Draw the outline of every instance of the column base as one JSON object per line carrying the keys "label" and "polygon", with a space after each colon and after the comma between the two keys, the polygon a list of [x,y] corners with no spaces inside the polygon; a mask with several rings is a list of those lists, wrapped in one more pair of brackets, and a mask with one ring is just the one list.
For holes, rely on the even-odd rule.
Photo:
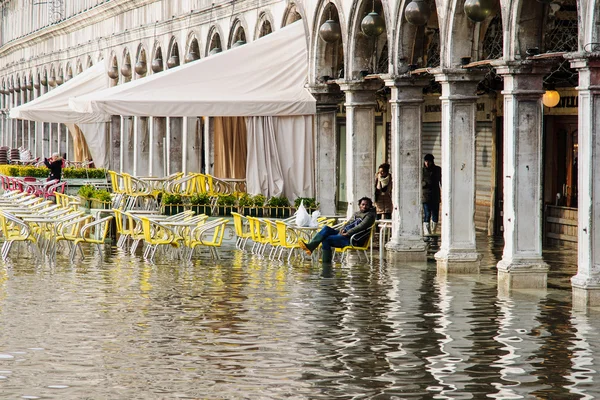
{"label": "column base", "polygon": [[498,288],[502,291],[509,291],[512,289],[545,289],[547,286],[547,279],[548,265],[541,260],[534,260],[513,262],[507,262],[502,260],[497,264],[498,272]]}
{"label": "column base", "polygon": [[427,258],[427,253],[428,245],[420,238],[422,237],[407,237],[393,238],[384,246],[387,251],[387,259],[390,261],[404,262],[415,261],[420,261],[425,262]]}
{"label": "column base", "polygon": [[572,285],[572,308],[578,311],[585,311],[589,307],[600,306],[600,281],[587,279],[585,277],[581,278],[577,275],[571,279]]}
{"label": "column base", "polygon": [[443,274],[478,274],[482,256],[475,250],[450,250],[442,249],[435,254],[435,258],[437,263],[437,272]]}

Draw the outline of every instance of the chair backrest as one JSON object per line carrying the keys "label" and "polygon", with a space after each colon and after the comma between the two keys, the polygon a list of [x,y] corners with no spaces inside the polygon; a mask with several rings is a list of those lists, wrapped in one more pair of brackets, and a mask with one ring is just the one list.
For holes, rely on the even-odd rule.
{"label": "chair backrest", "polygon": [[362,231],[356,233],[351,236],[350,243],[353,247],[363,249],[368,249],[370,244],[373,233],[377,225],[375,224],[369,228]]}
{"label": "chair backrest", "polygon": [[291,231],[297,237],[296,233],[288,229],[288,225],[284,222],[280,220],[276,220],[275,222],[277,231],[277,235],[280,245],[286,247],[291,247],[295,245],[295,243],[289,240],[288,235],[289,235]]}
{"label": "chair backrest", "polygon": [[94,242],[103,243],[107,237],[110,226],[110,222],[113,218],[113,216],[108,216],[89,223],[85,225],[81,228],[80,235],[82,237],[86,237],[87,232],[91,232],[91,228],[100,227],[101,231],[100,235],[99,235],[93,240]]}
{"label": "chair backrest", "polygon": [[231,212],[232,218],[233,216],[234,228],[237,236],[239,237],[243,237],[247,236],[248,232],[248,231],[244,229],[244,221],[245,217],[242,215],[236,212]]}

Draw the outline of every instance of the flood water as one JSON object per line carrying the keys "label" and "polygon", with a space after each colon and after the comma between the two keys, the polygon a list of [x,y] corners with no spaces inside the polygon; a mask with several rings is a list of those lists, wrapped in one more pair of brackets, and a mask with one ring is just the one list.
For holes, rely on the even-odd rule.
{"label": "flood water", "polygon": [[483,243],[485,254],[481,275],[437,277],[435,263],[336,266],[329,277],[323,277],[320,266],[297,261],[290,265],[259,259],[236,250],[222,252],[223,260],[217,262],[205,257],[188,264],[158,259],[155,266],[115,249],[101,257],[89,248],[87,259],[73,263],[62,257],[56,266],[35,265],[25,252],[11,252],[11,263],[0,265],[0,399],[500,399],[589,399],[600,396],[598,369],[600,365],[600,321],[598,309],[583,313],[572,311],[569,277],[576,273],[574,251],[547,250],[546,256],[552,260],[548,291],[517,291],[508,296],[497,293],[495,263],[501,248]]}

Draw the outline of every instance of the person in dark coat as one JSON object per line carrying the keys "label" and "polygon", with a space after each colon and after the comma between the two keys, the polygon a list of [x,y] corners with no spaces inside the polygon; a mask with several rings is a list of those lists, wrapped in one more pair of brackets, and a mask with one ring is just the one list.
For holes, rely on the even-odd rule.
{"label": "person in dark coat", "polygon": [[[322,261],[323,265],[331,264],[333,255],[332,248],[342,248],[350,245],[351,238],[354,234],[365,231],[373,226],[376,220],[376,211],[370,198],[364,197],[359,200],[359,210],[339,231],[325,225],[313,238],[310,242],[306,243],[302,241],[298,242],[300,248],[310,255],[320,245],[322,245]],[[361,245],[365,243],[351,243],[354,245]],[[365,235],[364,240],[368,239],[368,235]]]}
{"label": "person in dark coat", "polygon": [[384,163],[379,166],[378,172],[375,178],[375,204],[378,219],[391,219],[392,209],[393,211],[392,194],[392,178],[389,172],[390,168],[390,164]]}
{"label": "person in dark coat", "polygon": [[44,163],[46,167],[51,171],[49,175],[48,180],[56,180],[60,181],[62,173],[62,167],[63,161],[59,154],[60,153],[54,153],[50,159],[46,158],[44,159]]}
{"label": "person in dark coat", "polygon": [[423,216],[423,231],[425,236],[435,234],[439,218],[439,206],[441,198],[440,187],[441,189],[442,172],[440,167],[435,165],[433,154],[426,154],[424,157],[424,166],[422,176],[422,194]]}

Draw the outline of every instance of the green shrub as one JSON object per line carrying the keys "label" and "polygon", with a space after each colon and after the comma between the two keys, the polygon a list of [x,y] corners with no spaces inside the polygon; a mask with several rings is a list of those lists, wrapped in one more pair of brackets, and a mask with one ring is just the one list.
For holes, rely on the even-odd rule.
{"label": "green shrub", "polygon": [[294,204],[297,209],[300,205],[303,200],[304,207],[308,209],[316,209],[319,207],[319,203],[317,203],[315,198],[299,197],[297,199],[296,197]]}
{"label": "green shrub", "polygon": [[209,205],[210,203],[210,196],[206,193],[201,193],[193,195],[190,199],[190,203],[193,205]]}
{"label": "green shrub", "polygon": [[288,199],[284,196],[276,196],[270,198],[267,203],[267,206],[274,207],[289,207],[290,204]]}
{"label": "green shrub", "polygon": [[88,168],[81,168],[67,167],[62,169],[62,174],[63,178],[68,179],[106,179],[106,169]]}
{"label": "green shrub", "polygon": [[217,203],[218,205],[225,206],[234,206],[236,202],[236,198],[235,195],[223,195],[218,198]]}
{"label": "green shrub", "polygon": [[238,200],[238,205],[241,207],[250,207],[254,205],[253,200],[249,194],[245,193],[243,193]]}
{"label": "green shrub", "polygon": [[95,197],[96,191],[93,186],[89,185],[84,185],[79,188],[78,193],[79,196],[85,199],[90,199]]}
{"label": "green shrub", "polygon": [[106,190],[98,190],[94,193],[93,197],[98,200],[104,202],[110,202],[112,201],[111,197],[111,193]]}
{"label": "green shrub", "polygon": [[163,193],[162,198],[162,204],[168,205],[169,204],[182,204],[182,196],[178,194]]}
{"label": "green shrub", "polygon": [[253,205],[257,207],[263,207],[265,204],[266,198],[265,196],[261,194],[258,194],[252,197]]}
{"label": "green shrub", "polygon": [[19,176],[24,177],[31,177],[44,178],[48,177],[49,173],[49,172],[48,168],[44,167],[26,166],[22,166],[18,167],[19,171],[18,172]]}

